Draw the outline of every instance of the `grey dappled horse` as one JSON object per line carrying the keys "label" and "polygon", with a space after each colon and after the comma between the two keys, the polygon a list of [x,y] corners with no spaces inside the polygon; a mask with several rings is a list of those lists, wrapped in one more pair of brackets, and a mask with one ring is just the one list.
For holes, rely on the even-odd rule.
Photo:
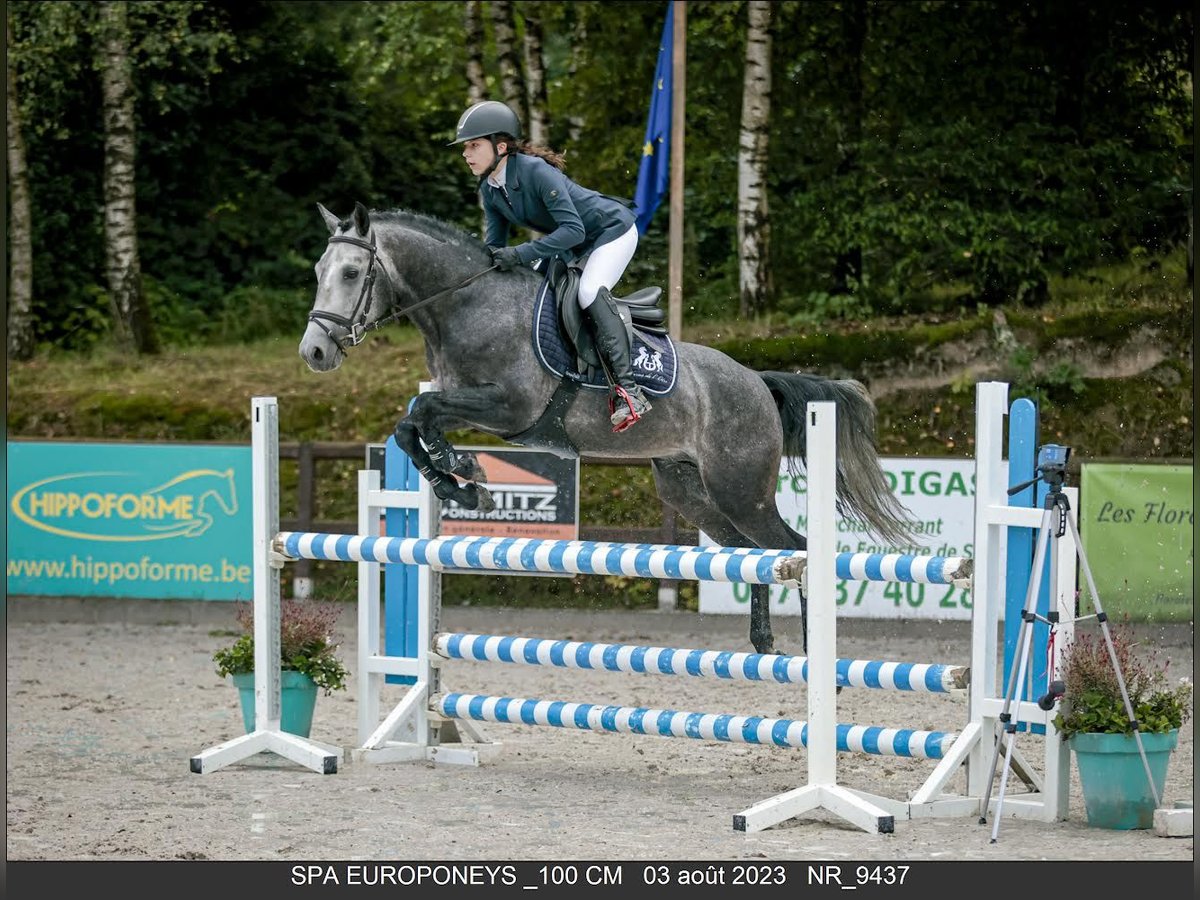
{"label": "grey dappled horse", "polygon": [[[422,334],[434,390],[419,395],[394,430],[396,439],[442,499],[451,498],[468,508],[491,508],[482,471],[472,454],[453,449],[444,433],[469,428],[511,441],[540,420],[561,380],[538,364],[531,335],[533,302],[542,277],[527,267],[504,273],[494,270],[486,245],[452,225],[409,211],[370,212],[359,202],[352,216],[342,221],[317,204],[332,237],[315,268],[318,281],[315,303],[298,351],[312,371],[334,371],[370,328],[407,316]],[[592,457],[650,459],[660,499],[722,546],[804,550],[807,540],[784,522],[775,505],[781,455],[804,458],[806,403],[832,400],[837,408],[838,512],[859,519],[883,539],[901,546],[910,542],[907,511],[892,496],[879,465],[874,441],[875,407],[860,382],[807,375],[753,371],[708,346],[678,342],[677,384],[670,394],[655,399],[653,412],[632,429],[614,435],[604,391],[579,391],[560,418],[566,435],[577,450]],[[775,652],[769,616],[768,585],[751,586],[750,640],[757,652]]]}

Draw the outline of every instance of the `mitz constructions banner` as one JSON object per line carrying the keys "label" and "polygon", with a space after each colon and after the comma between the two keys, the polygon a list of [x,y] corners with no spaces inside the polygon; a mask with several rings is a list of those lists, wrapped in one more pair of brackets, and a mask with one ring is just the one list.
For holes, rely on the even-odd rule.
{"label": "mitz constructions banner", "polygon": [[[913,543],[903,547],[884,545],[855,521],[842,518],[837,521],[837,552],[891,553],[973,557],[975,460],[884,458],[880,462],[894,495],[910,512],[917,525]],[[838,580],[836,601],[839,616],[884,619],[971,619],[971,592],[964,587],[913,583],[886,583]],[[809,530],[806,509],[807,481],[805,475],[790,475],[786,459],[781,462],[776,498],[778,511],[792,528],[804,535]],[[750,585],[700,582],[699,609],[701,613],[748,613]],[[772,615],[801,615],[799,592],[772,584],[770,590]],[[700,543],[713,543],[702,534]]]}
{"label": "mitz constructions banner", "polygon": [[232,600],[252,597],[251,457],[249,447],[225,446],[8,442],[7,447],[7,590],[9,595],[92,596]]}

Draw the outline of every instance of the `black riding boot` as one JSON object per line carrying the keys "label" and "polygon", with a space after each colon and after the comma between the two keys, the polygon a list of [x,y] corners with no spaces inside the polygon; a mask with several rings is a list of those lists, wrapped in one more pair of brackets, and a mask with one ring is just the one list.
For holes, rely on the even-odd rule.
{"label": "black riding boot", "polygon": [[584,310],[592,326],[597,349],[607,363],[611,376],[621,390],[617,392],[614,408],[610,420],[618,431],[630,427],[643,415],[651,409],[651,405],[634,379],[631,367],[629,342],[624,323],[619,314],[615,301],[607,289],[601,288],[592,304]]}

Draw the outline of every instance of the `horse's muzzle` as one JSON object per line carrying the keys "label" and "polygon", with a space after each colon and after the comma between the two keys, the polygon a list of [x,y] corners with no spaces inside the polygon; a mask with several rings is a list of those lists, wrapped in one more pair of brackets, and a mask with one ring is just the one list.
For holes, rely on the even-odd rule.
{"label": "horse's muzzle", "polygon": [[337,369],[345,358],[345,352],[323,329],[314,324],[310,323],[299,345],[299,352],[303,360],[312,371],[320,373],[327,372]]}

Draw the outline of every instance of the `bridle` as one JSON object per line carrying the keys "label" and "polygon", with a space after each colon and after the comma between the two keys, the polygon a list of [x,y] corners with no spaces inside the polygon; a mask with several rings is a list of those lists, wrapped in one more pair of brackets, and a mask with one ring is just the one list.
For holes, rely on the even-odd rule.
{"label": "bridle", "polygon": [[[367,333],[399,319],[426,305],[451,294],[498,267],[493,265],[470,276],[458,284],[402,309],[396,306],[397,294],[393,286],[391,292],[393,308],[390,313],[372,322],[367,322],[373,303],[373,291],[375,280],[375,266],[378,259],[378,253],[373,230],[368,241],[346,235],[335,235],[329,238],[329,243],[348,243],[367,250],[370,258],[359,296],[349,317],[326,311],[313,309],[307,319],[314,323],[345,353],[352,347],[362,343]],[[325,322],[331,322],[343,329],[345,333],[339,336]],[[380,262],[380,269],[387,279],[386,271]]]}

